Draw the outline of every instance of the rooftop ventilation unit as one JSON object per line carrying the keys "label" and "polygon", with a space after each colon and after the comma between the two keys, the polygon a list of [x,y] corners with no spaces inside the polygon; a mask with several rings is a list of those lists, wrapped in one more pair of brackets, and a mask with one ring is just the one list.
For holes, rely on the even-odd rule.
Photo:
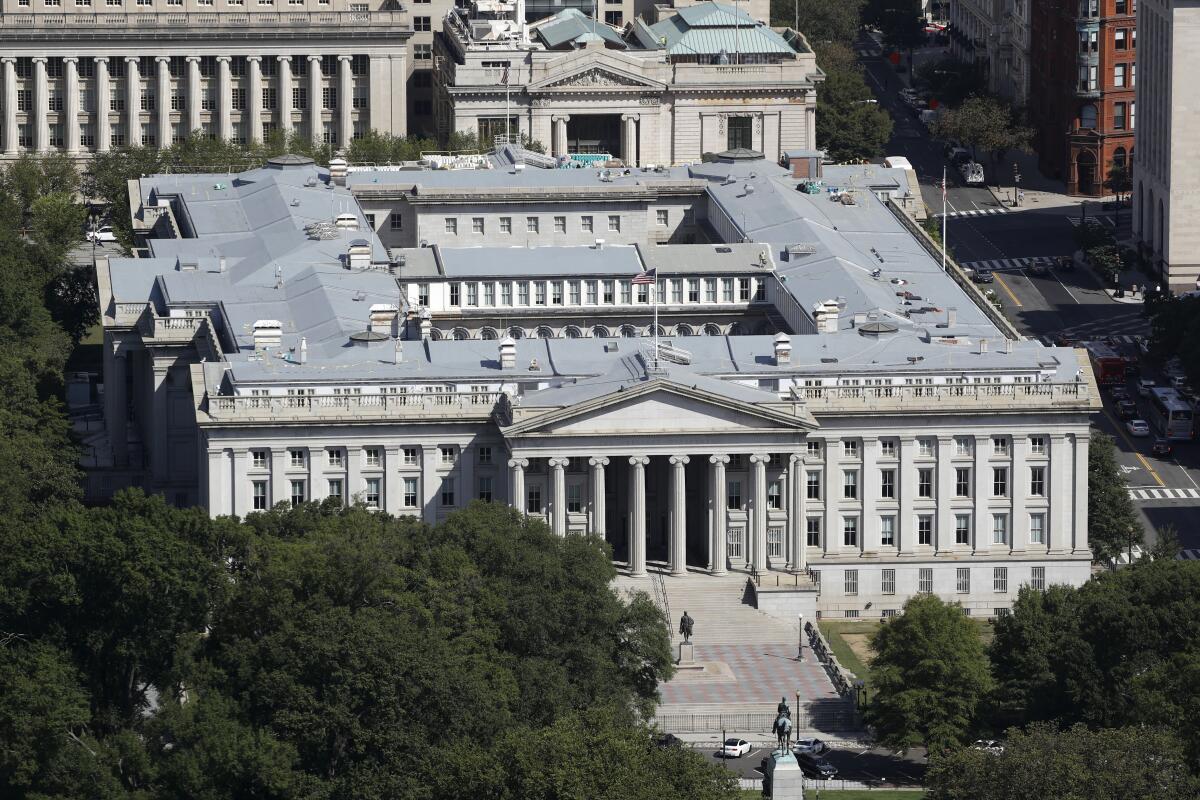
{"label": "rooftop ventilation unit", "polygon": [[252,326],[252,334],[255,351],[261,351],[273,347],[277,348],[281,345],[282,333],[282,324],[279,320],[262,319],[254,322]]}
{"label": "rooftop ventilation unit", "polygon": [[315,240],[330,240],[337,239],[339,235],[337,226],[332,222],[321,221],[308,224],[304,229],[308,237]]}
{"label": "rooftop ventilation unit", "polygon": [[338,229],[347,230],[359,230],[359,224],[357,216],[352,213],[347,212],[339,214],[335,217],[334,224]]}

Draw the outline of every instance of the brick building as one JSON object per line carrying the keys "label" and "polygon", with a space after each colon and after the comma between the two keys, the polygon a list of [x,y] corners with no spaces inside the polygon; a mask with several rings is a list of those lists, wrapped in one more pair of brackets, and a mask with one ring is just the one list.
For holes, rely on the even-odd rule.
{"label": "brick building", "polygon": [[1030,121],[1036,132],[1035,144],[1042,172],[1065,180],[1069,194],[1099,196],[1109,193],[1104,187],[1111,165],[1130,165],[1134,146],[1136,62],[1136,0],[1047,0],[1033,4],[1031,55]]}

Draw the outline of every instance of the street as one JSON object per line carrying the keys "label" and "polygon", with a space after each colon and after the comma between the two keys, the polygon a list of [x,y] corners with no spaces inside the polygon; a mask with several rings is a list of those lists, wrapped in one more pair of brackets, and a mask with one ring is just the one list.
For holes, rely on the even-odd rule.
{"label": "street", "polygon": [[[1053,268],[1038,276],[1029,269],[1036,260],[1070,255],[1075,251],[1074,230],[1082,219],[1112,228],[1118,240],[1129,237],[1130,209],[1108,210],[1098,201],[1080,202],[1062,195],[1029,192],[1022,207],[1010,208],[1011,190],[1001,187],[1002,204],[987,187],[963,186],[956,170],[950,169],[941,146],[898,96],[906,81],[883,56],[876,40],[864,33],[855,48],[878,103],[891,114],[895,127],[886,154],[906,157],[916,171],[928,212],[941,220],[943,201],[942,179],[947,176],[945,241],[962,267],[990,270],[995,278],[993,287],[1006,315],[1023,334],[1048,344],[1108,339],[1135,359],[1140,359],[1132,337],[1149,335],[1150,330],[1140,302],[1121,302],[1108,296],[1096,275],[1084,265],[1068,271]],[[1176,441],[1171,455],[1155,456],[1150,453],[1152,437],[1133,438],[1118,418],[1109,392],[1105,392],[1105,408],[1093,423],[1116,440],[1118,460],[1133,499],[1146,523],[1146,544],[1154,543],[1156,532],[1172,525],[1189,557],[1200,555],[1200,444]],[[939,58],[942,47],[915,51],[915,61]],[[1139,403],[1139,416],[1146,420],[1146,400],[1131,391],[1129,395]],[[1143,365],[1146,377],[1164,379]]]}
{"label": "street", "polygon": [[[868,784],[882,783],[915,786],[923,784],[925,770],[924,753],[918,749],[901,758],[886,749],[855,746],[850,748],[835,748],[820,756],[838,769],[837,779]],[[754,747],[748,755],[737,758],[721,758],[711,749],[704,751],[706,757],[745,778],[761,778],[764,774],[759,770],[762,759],[770,755],[773,746]],[[821,783],[813,781],[814,786]]]}

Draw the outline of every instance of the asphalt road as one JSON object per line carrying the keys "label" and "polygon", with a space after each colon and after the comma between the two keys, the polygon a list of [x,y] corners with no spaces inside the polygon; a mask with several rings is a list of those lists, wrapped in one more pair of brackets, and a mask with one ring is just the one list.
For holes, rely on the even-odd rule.
{"label": "asphalt road", "polygon": [[[870,783],[885,783],[917,786],[923,783],[926,766],[923,751],[915,750],[903,758],[881,748],[858,747],[853,749],[834,749],[822,756],[838,770],[837,779]],[[749,755],[727,759],[719,757],[713,749],[706,752],[708,758],[744,778],[760,778],[764,775],[759,769],[762,759],[770,754],[772,746],[754,748]]]}
{"label": "asphalt road", "polygon": [[[1120,239],[1128,235],[1130,210],[1103,211],[1098,204],[1040,207],[1029,201],[1019,209],[1006,208],[985,188],[964,186],[945,160],[942,148],[898,97],[901,85],[891,64],[881,57],[877,43],[866,35],[855,45],[879,104],[890,112],[895,125],[887,154],[906,156],[917,173],[923,197],[931,213],[941,212],[943,167],[948,171],[946,239],[959,264],[989,268],[993,273],[995,290],[1009,318],[1023,334],[1049,344],[1064,336],[1075,342],[1112,337],[1134,358],[1138,356],[1128,337],[1150,334],[1141,304],[1118,303],[1107,295],[1094,273],[1086,268],[1035,275],[1029,270],[1031,260],[1072,254],[1075,249],[1073,232],[1082,212],[1100,224],[1112,227]],[[1176,443],[1169,457],[1150,454],[1151,438],[1133,438],[1118,418],[1110,394],[1105,391],[1105,410],[1094,419],[1095,426],[1113,436],[1118,446],[1118,458],[1133,499],[1144,518],[1147,543],[1153,543],[1157,531],[1173,526],[1183,548],[1200,550],[1200,443]],[[940,48],[917,52],[917,59],[938,57]],[[1139,415],[1145,418],[1145,400],[1139,397]],[[1145,377],[1163,378],[1144,365]]]}

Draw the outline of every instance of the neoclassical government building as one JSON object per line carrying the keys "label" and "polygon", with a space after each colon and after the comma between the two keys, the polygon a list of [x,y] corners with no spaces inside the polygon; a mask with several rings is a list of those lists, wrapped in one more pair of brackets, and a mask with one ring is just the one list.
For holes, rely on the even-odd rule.
{"label": "neoclassical government building", "polygon": [[[134,483],[217,514],[246,515],[281,503],[348,502],[433,523],[476,500],[510,504],[565,536],[593,533],[606,538],[620,567],[637,576],[653,569],[783,575],[810,608],[841,617],[893,615],[912,594],[934,591],[982,617],[1005,612],[1021,585],[1079,584],[1090,574],[1087,507],[1089,417],[1100,403],[1086,356],[1021,338],[954,267],[944,274],[937,252],[903,210],[909,186],[903,174],[880,167],[823,167],[809,153],[793,153],[784,165],[740,149],[685,168],[612,170],[517,168],[512,148],[501,148],[479,169],[333,172],[293,156],[235,175],[154,175],[137,180],[133,213],[142,257],[97,260],[105,348],[103,383],[104,431],[90,436],[89,496]],[[392,240],[416,219],[442,233],[421,244]],[[411,197],[440,190],[437,204],[414,216]]]}

